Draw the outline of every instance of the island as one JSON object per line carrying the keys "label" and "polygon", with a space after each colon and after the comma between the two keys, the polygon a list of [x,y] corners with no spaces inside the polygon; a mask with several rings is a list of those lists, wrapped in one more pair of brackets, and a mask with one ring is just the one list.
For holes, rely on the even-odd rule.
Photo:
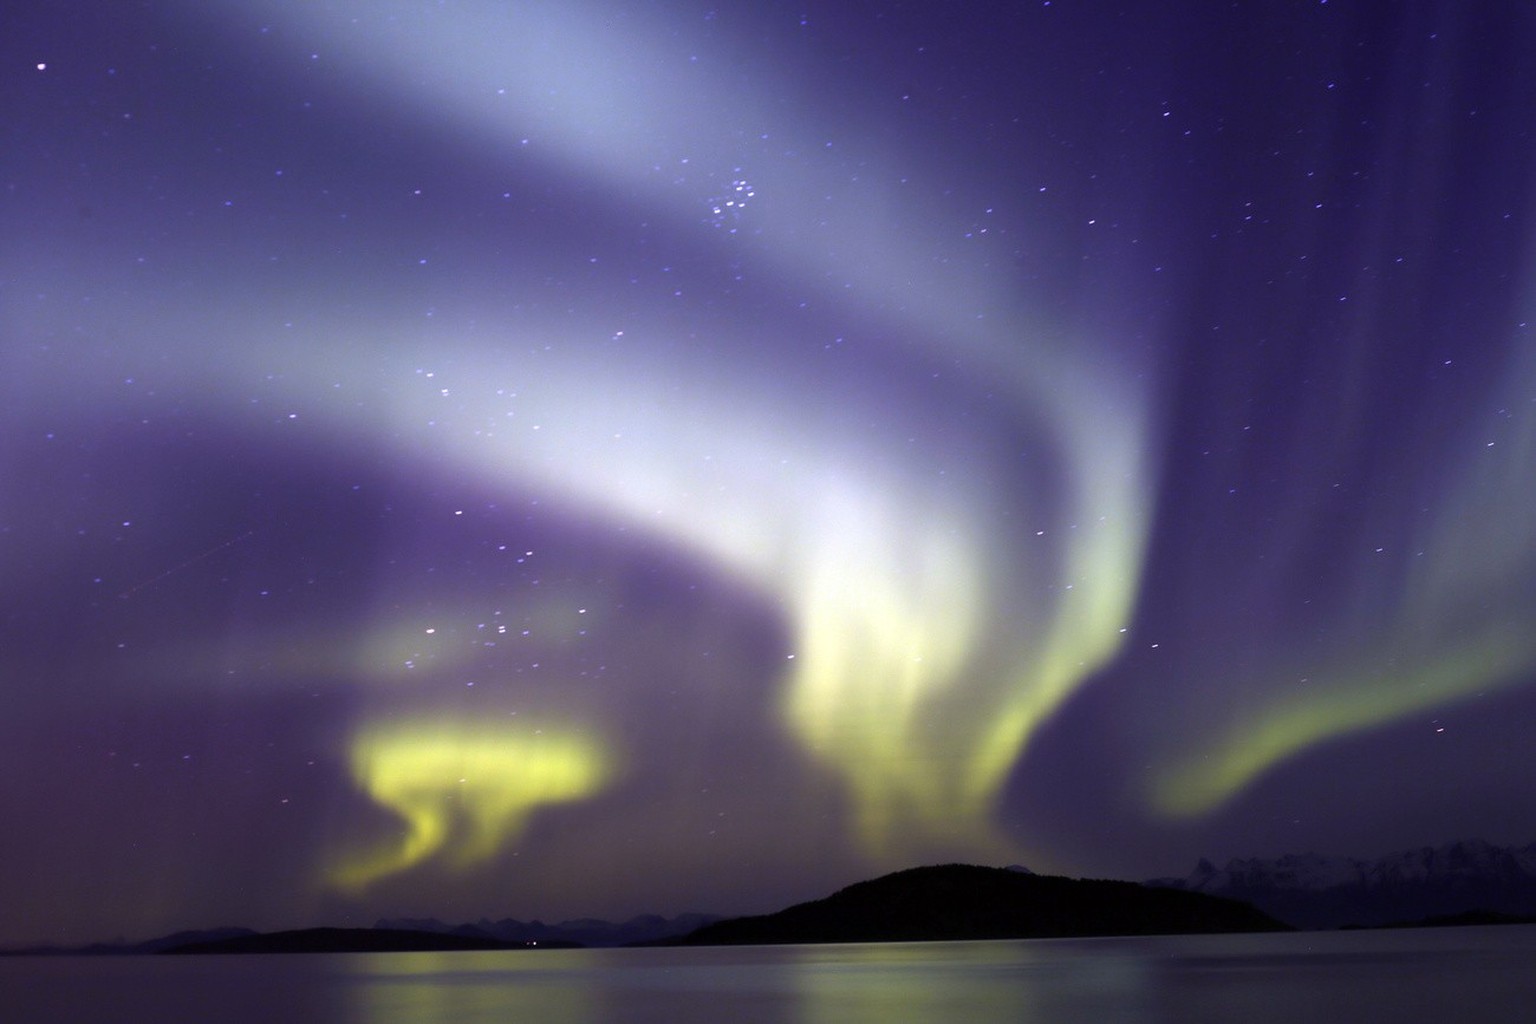
{"label": "island", "polygon": [[1044,876],[1014,869],[952,864],[909,869],[852,885],[824,898],[766,915],[729,919],[710,924],[668,944],[693,945],[934,941],[1287,931],[1287,926],[1247,904],[1207,894],[1146,887],[1133,882]]}

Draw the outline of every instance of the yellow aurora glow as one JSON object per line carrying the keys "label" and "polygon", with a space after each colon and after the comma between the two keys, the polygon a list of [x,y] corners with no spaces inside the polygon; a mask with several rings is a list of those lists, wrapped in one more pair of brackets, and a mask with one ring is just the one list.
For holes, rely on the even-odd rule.
{"label": "yellow aurora glow", "polygon": [[[1528,397],[1536,386],[1536,343],[1521,341],[1512,350],[1494,416],[1470,427],[1461,445],[1481,457],[1461,462],[1438,517],[1429,520],[1411,546],[1391,633],[1368,647],[1368,657],[1356,652],[1309,674],[1317,680],[1301,691],[1271,678],[1261,692],[1283,695],[1242,705],[1227,728],[1193,735],[1159,765],[1151,778],[1149,800],[1157,810],[1172,817],[1193,817],[1217,810],[1270,770],[1315,745],[1524,681],[1536,663],[1536,635],[1526,583],[1536,571],[1536,478],[1536,406]],[[1363,565],[1354,578],[1371,577]]]}
{"label": "yellow aurora glow", "polygon": [[1536,660],[1536,644],[1526,624],[1487,632],[1432,659],[1387,675],[1361,668],[1342,683],[1321,689],[1317,694],[1292,695],[1260,709],[1214,739],[1195,738],[1184,755],[1165,764],[1153,777],[1151,799],[1159,812],[1176,818],[1210,814],[1273,768],[1313,745],[1396,720],[1413,712],[1444,705],[1466,695],[1471,688],[1489,689],[1516,681],[1518,672]]}
{"label": "yellow aurora glow", "polygon": [[[17,642],[0,646],[17,682],[11,753],[45,833],[21,827],[8,861],[98,918],[122,870],[109,853],[128,849],[146,908],[194,875],[227,895],[234,863],[256,902],[477,915],[491,892],[514,914],[741,908],[748,895],[949,859],[1146,875],[1233,842],[1315,844],[1516,820],[1530,780],[1500,769],[1536,696],[1536,307],[1517,296],[1525,150],[1492,131],[1441,131],[1437,109],[1513,110],[1500,76],[1446,75],[1479,52],[1438,46],[1392,57],[1388,88],[1340,89],[1303,104],[1322,134],[1214,132],[1240,95],[1212,97],[1165,46],[1117,82],[1076,73],[1064,93],[1051,50],[1080,37],[1054,7],[1013,10],[1007,35],[974,24],[919,60],[908,46],[940,23],[848,8],[823,27],[770,11],[566,0],[431,5],[401,0],[172,2],[186,17],[80,20],[85,62],[22,76],[49,125],[19,162],[6,349],[5,467],[27,483],[0,510]],[[93,62],[128,25],[136,60],[109,77]],[[1196,171],[1250,158],[1254,172],[1208,190]],[[967,61],[976,43],[1046,59]],[[1450,89],[1412,89],[1420,62]],[[1103,49],[1091,39],[1071,57],[1091,71]],[[1404,39],[1437,19],[1406,17]]]}
{"label": "yellow aurora glow", "polygon": [[353,774],[371,797],[403,819],[405,831],[400,841],[348,859],[330,873],[335,886],[355,892],[382,878],[434,860],[459,871],[489,859],[521,834],[531,816],[542,808],[581,799],[595,793],[609,777],[608,756],[601,742],[582,733],[476,723],[400,718],[374,723],[359,734],[352,747]]}
{"label": "yellow aurora glow", "polygon": [[[484,8],[422,23],[413,5],[276,9],[269,16],[299,20],[336,55],[433,124],[447,120],[526,159],[524,122],[539,122],[542,158],[685,220],[693,201],[655,170],[662,152],[688,150],[692,166],[729,168],[741,159],[737,142],[708,125],[755,122],[800,156],[757,155],[749,172],[764,200],[752,209],[755,258],[833,305],[854,288],[864,304],[892,309],[893,329],[862,370],[831,377],[782,360],[714,365],[710,351],[753,351],[749,327],[667,362],[644,347],[669,348],[653,336],[594,351],[564,321],[540,326],[540,339],[513,336],[497,351],[406,338],[388,321],[364,327],[402,356],[376,364],[393,409],[357,409],[336,431],[422,443],[418,427],[432,423],[432,457],[493,488],[531,487],[675,545],[756,588],[781,609],[792,635],[781,704],[785,729],[846,788],[858,843],[876,861],[894,864],[919,849],[995,854],[992,801],[1038,726],[1120,648],[1138,588],[1154,475],[1146,381],[1095,339],[1062,336],[1019,312],[1007,274],[931,258],[954,245],[935,209],[893,185],[850,187],[815,137],[819,97],[801,95],[790,115],[724,80],[705,90],[634,65],[648,48],[680,45],[631,18],[620,34],[601,6],[571,2],[547,11]],[[443,811],[455,789],[420,767],[424,750],[401,723],[387,746],[362,740],[368,789],[413,822],[408,849],[357,874],[369,878],[407,864],[444,839]],[[1030,424],[1040,456],[1041,494],[1012,493],[1019,453],[995,448],[994,420],[952,415],[968,395],[995,395],[997,420]],[[306,420],[337,418],[323,355],[306,345],[283,380],[316,382]],[[925,405],[881,390],[885,373],[908,363],[932,366],[936,389]],[[927,159],[871,149],[870,166]],[[502,41],[558,39],[511,54]],[[257,349],[270,373],[272,338]],[[401,662],[418,641],[384,654]],[[679,321],[678,338],[698,329]]]}
{"label": "yellow aurora glow", "polygon": [[[955,428],[921,462],[869,460],[894,437],[917,436],[934,412],[886,406],[847,416],[850,395],[811,376],[756,377],[750,392],[731,387],[739,368],[713,364],[699,351],[686,363],[631,362],[621,349],[583,357],[574,338],[544,349],[536,380],[520,387],[515,421],[494,382],[528,378],[521,364],[460,350],[449,361],[421,352],[411,364],[434,366],[429,388],[402,393],[384,421],[358,425],[363,433],[411,436],[410,426],[443,420],[446,394],[456,430],[441,430],[434,451],[490,485],[533,485],[674,543],[758,588],[782,608],[793,639],[781,703],[786,728],[847,789],[858,839],[875,858],[889,860],[929,838],[972,849],[992,849],[991,803],[1042,722],[1118,651],[1134,611],[1155,484],[1149,383],[1096,359],[1090,338],[1064,342],[1017,313],[975,322],[1005,288],[982,272],[958,279],[922,256],[943,249],[925,205],[889,197],[875,217],[868,192],[841,191],[814,157],[783,168],[761,157],[751,172],[764,201],[753,210],[757,254],[791,279],[849,281],[867,298],[900,310],[905,330],[887,358],[934,360],[1033,423],[1059,469],[1050,507],[1012,509],[999,483],[1013,471],[988,462],[986,437]],[[519,14],[481,12],[414,35],[333,15],[303,15],[384,89],[419,81],[402,100],[436,118],[448,113],[481,139],[518,138],[521,120],[538,118],[551,151],[575,172],[671,208],[680,198],[654,178],[655,150],[687,145],[702,166],[730,166],[734,143],[688,125],[760,120],[779,138],[803,133],[751,97],[724,88],[716,100],[630,69],[631,39],[619,43],[597,9],[576,3],[530,18],[566,52],[590,52],[581,77],[562,90],[509,89],[504,109],[478,102],[509,65],[476,40],[521,38]],[[1215,808],[1273,765],[1312,745],[1472,691],[1523,658],[1491,633],[1467,644],[1430,644],[1405,685],[1335,664],[1309,674],[1345,681],[1287,701],[1250,701],[1234,713],[1231,733],[1168,753],[1154,768],[1154,806],[1175,815]],[[1433,570],[1404,599],[1432,620],[1461,619],[1442,599],[1466,580],[1466,570]],[[1428,562],[1470,564],[1455,527],[1430,540]],[[796,229],[812,204],[841,256]],[[565,72],[534,52],[529,81],[561,80]],[[461,54],[451,75],[425,75],[447,48]],[[1520,494],[1529,471],[1508,465],[1509,494]],[[1474,541],[1471,563],[1488,563],[1491,549]],[[1024,538],[1039,534],[1046,557],[1029,551]],[[312,415],[324,417],[327,396],[317,395]],[[729,338],[728,351],[750,349],[744,338]],[[781,414],[792,394],[796,417]],[[892,155],[870,152],[871,167]]]}

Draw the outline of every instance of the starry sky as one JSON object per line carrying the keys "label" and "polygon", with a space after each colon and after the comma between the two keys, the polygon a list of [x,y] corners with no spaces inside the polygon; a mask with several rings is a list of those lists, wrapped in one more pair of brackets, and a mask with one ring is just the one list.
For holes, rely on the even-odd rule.
{"label": "starry sky", "polygon": [[1530,843],[1536,768],[1536,298],[1532,285],[1536,17],[1521,4],[1300,0],[1216,3],[589,0],[57,1],[0,15],[0,860],[6,894],[0,942],[78,942],[232,923],[267,929],[434,915],[448,920],[766,911],[886,870],[950,859],[1127,879],[1185,873],[1197,859],[1315,851],[1364,855],[1461,838]]}

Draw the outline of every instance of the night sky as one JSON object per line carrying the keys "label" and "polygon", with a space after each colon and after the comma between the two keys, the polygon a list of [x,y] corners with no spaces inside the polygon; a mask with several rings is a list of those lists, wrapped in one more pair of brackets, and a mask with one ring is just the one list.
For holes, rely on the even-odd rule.
{"label": "night sky", "polygon": [[10,4],[0,34],[0,943],[77,942],[216,925],[370,924],[379,916],[564,918],[766,911],[899,866],[957,860],[1126,879],[1185,873],[1197,859],[1313,851],[1366,856],[1462,838],[1536,840],[1536,191],[1536,17],[1523,2],[1021,2],[1017,3],[367,0]]}

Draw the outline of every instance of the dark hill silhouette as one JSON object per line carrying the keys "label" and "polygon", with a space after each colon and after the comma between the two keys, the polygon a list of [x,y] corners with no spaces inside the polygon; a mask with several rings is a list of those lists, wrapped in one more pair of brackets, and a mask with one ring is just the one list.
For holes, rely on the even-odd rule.
{"label": "dark hill silhouette", "polygon": [[824,899],[797,905],[770,915],[731,919],[708,925],[675,942],[690,945],[915,941],[1276,931],[1289,928],[1244,903],[1198,893],[1149,888],[1130,882],[1041,876],[1000,868],[960,865],[914,868],[850,886]]}

